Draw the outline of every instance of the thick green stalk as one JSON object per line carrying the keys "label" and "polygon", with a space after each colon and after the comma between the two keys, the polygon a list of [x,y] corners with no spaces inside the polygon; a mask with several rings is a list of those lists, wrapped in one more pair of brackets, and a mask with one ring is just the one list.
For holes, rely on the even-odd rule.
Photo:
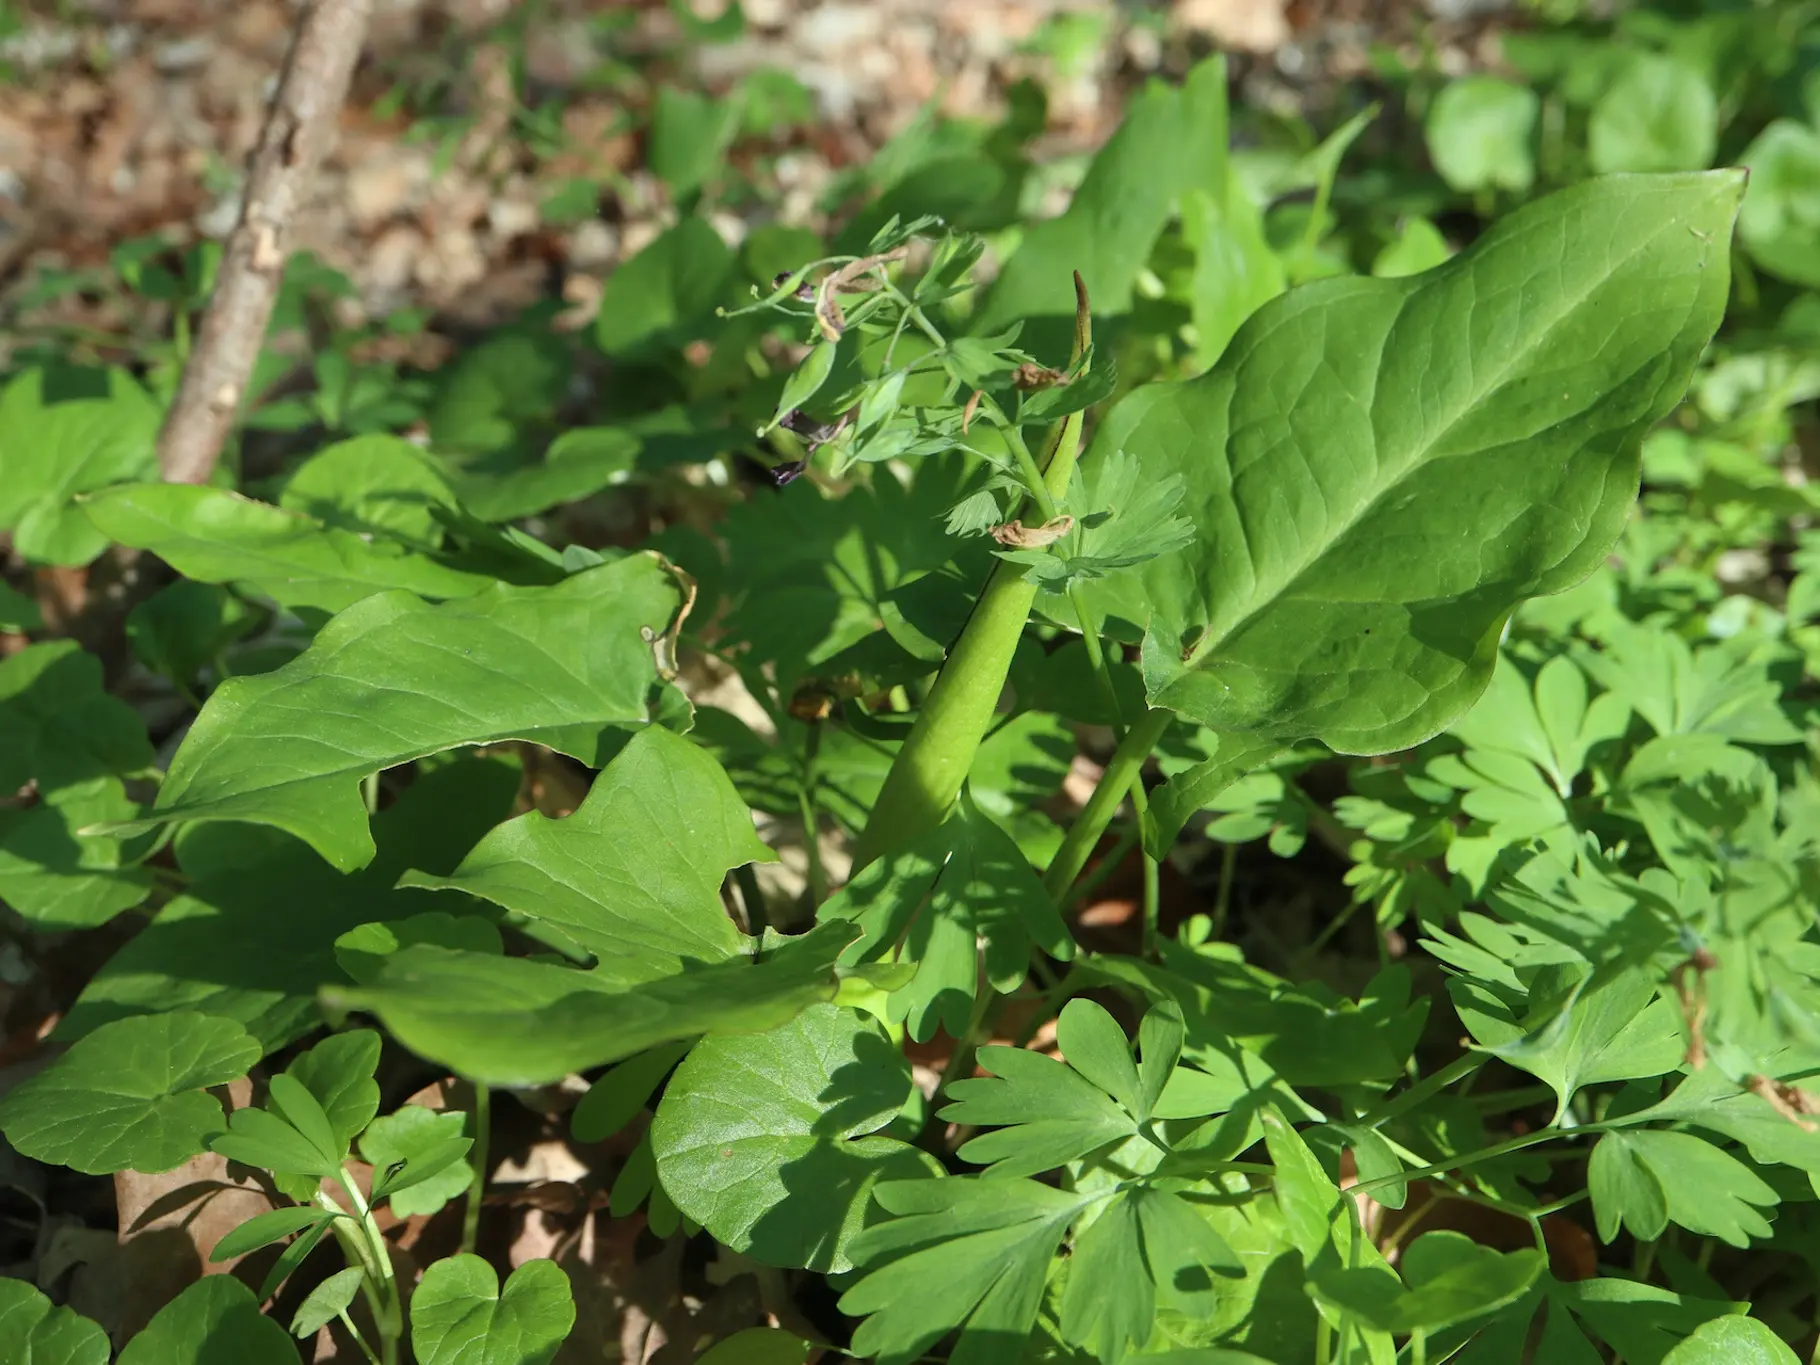
{"label": "thick green stalk", "polygon": [[1089,801],[1070,828],[1045,877],[1045,886],[1059,903],[1085,865],[1128,791],[1138,779],[1143,765],[1167,729],[1174,713],[1164,709],[1148,710],[1121,741]]}
{"label": "thick green stalk", "polygon": [[[937,827],[957,797],[1004,688],[1014,653],[1035,600],[1037,588],[1024,580],[1021,568],[999,560],[994,567],[968,621],[897,756],[854,851],[854,873],[887,852]],[[1078,456],[1084,413],[1073,413],[1059,424],[1041,483],[1051,500],[1060,500],[1069,487]],[[1089,312],[1084,283],[1075,275],[1077,306],[1074,358],[1077,362],[1088,344]]]}

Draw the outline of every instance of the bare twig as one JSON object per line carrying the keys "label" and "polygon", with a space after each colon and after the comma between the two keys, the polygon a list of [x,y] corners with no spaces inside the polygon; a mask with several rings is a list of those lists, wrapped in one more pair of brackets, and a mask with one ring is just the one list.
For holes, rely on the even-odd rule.
{"label": "bare twig", "polygon": [[288,252],[287,239],[296,212],[309,193],[317,169],[335,135],[337,120],[367,28],[372,0],[315,0],[303,17],[252,158],[241,218],[227,243],[215,288],[204,314],[176,396],[157,441],[163,478],[171,482],[200,483],[209,479],[236,416],[272,312]]}

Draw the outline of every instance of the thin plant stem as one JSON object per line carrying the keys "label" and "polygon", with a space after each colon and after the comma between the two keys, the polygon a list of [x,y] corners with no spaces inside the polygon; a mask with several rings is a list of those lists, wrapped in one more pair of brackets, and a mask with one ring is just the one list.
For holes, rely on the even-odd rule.
{"label": "thin plant stem", "polygon": [[1012,450],[1027,489],[1044,520],[1052,522],[1058,514],[1057,505],[1045,483],[1042,471],[1016,426],[1007,421],[1002,428],[1007,444]]}
{"label": "thin plant stem", "polygon": [[982,981],[976,986],[977,994],[972,1012],[962,1037],[958,1039],[938,1081],[931,1104],[938,1102],[946,1087],[960,1075],[965,1067],[969,1065],[978,1045],[978,1040],[995,997],[990,985]]}
{"label": "thin plant stem", "polygon": [[396,1365],[403,1324],[396,1279],[387,1244],[379,1230],[371,1207],[361,1193],[351,1174],[343,1167],[338,1178],[356,1212],[357,1224],[367,1244],[365,1263],[369,1276],[377,1281],[373,1295],[375,1323],[380,1335],[382,1365]]}
{"label": "thin plant stem", "polygon": [[1212,918],[1211,939],[1216,942],[1223,941],[1228,925],[1232,890],[1236,868],[1237,844],[1225,843],[1222,849],[1221,869]]}
{"label": "thin plant stem", "polygon": [[1432,1194],[1429,1198],[1398,1225],[1379,1247],[1379,1251],[1387,1255],[1401,1245],[1420,1224],[1433,1212],[1438,1208],[1445,1196],[1440,1194]]}
{"label": "thin plant stem", "polygon": [[1059,906],[1065,911],[1092,894],[1114,874],[1138,839],[1139,833],[1137,825],[1133,822],[1121,829],[1113,846],[1095,865],[1092,870],[1075,882]]}
{"label": "thin plant stem", "polygon": [[347,1332],[362,1352],[371,1365],[380,1365],[380,1358],[366,1341],[344,1307],[338,1315]]}
{"label": "thin plant stem", "polygon": [[1430,1075],[1409,1089],[1389,1099],[1368,1113],[1362,1121],[1368,1126],[1376,1127],[1425,1102],[1435,1094],[1483,1067],[1491,1059],[1488,1053],[1470,1052]]}
{"label": "thin plant stem", "polygon": [[487,1179],[490,1127],[490,1088],[486,1083],[474,1081],[473,1125],[473,1145],[469,1153],[472,1175],[464,1214],[461,1248],[462,1253],[474,1253],[477,1241],[479,1217]]}
{"label": "thin plant stem", "polygon": [[[1141,954],[1146,958],[1153,958],[1156,954],[1160,914],[1160,871],[1158,861],[1146,852],[1143,856],[1143,892],[1141,946]],[[1134,787],[1134,791],[1141,789],[1141,783]]]}
{"label": "thin plant stem", "polygon": [[[1095,622],[1079,582],[1068,585],[1067,594],[1076,616],[1090,664],[1099,680],[1112,718],[1115,738],[1122,743],[1127,731],[1115,679]],[[1141,940],[1141,954],[1146,957],[1154,957],[1160,916],[1160,867],[1147,846],[1143,853],[1143,910]],[[1149,828],[1148,800],[1142,782],[1138,781],[1131,785],[1130,797],[1140,830]]]}
{"label": "thin plant stem", "polygon": [[768,915],[762,892],[750,864],[746,864],[734,870],[734,880],[739,889],[747,920],[747,932],[754,936],[761,936],[768,924]]}
{"label": "thin plant stem", "polygon": [[1173,718],[1171,711],[1151,709],[1133,726],[1115,752],[1091,798],[1070,827],[1044,879],[1051,896],[1059,901],[1081,871],[1128,791],[1139,779],[1142,768]]}
{"label": "thin plant stem", "polygon": [[1527,1107],[1541,1101],[1554,1099],[1555,1095],[1553,1088],[1545,1084],[1468,1096],[1472,1106],[1485,1116],[1492,1116]]}
{"label": "thin plant stem", "polygon": [[[1511,1152],[1565,1136],[1560,1130],[1550,1128],[1521,1136],[1457,1157],[1355,1184],[1349,1188],[1353,1194],[1366,1193],[1377,1187],[1403,1181],[1411,1181],[1460,1169]],[[1574,1131],[1578,1133],[1593,1130],[1594,1124]]]}
{"label": "thin plant stem", "polygon": [[1071,970],[1044,989],[1040,997],[1038,1006],[1020,1028],[1012,1044],[1019,1048],[1026,1047],[1045,1021],[1058,1013],[1060,1003],[1072,995],[1076,988],[1074,974]]}
{"label": "thin plant stem", "polygon": [[1640,1282],[1648,1282],[1654,1267],[1657,1244],[1655,1239],[1637,1242],[1633,1262],[1633,1278]]}

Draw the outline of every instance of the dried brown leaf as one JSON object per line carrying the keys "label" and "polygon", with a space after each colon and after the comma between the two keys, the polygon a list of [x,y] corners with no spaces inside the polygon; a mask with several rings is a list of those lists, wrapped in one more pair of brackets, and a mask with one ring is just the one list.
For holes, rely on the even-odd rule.
{"label": "dried brown leaf", "polygon": [[990,528],[990,533],[997,542],[1010,548],[1027,549],[1043,548],[1058,540],[1073,528],[1075,520],[1071,515],[1063,515],[1036,527],[1028,527],[1018,520]]}

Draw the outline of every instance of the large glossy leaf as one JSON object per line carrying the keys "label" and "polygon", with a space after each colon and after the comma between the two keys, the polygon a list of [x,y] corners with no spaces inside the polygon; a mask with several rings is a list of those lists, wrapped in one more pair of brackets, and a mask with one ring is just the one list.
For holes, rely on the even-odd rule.
{"label": "large glossy leaf", "polygon": [[449,872],[482,834],[509,813],[520,783],[520,767],[506,756],[469,754],[417,773],[413,782],[372,821],[377,857],[354,875],[339,873],[302,842],[273,829],[250,825],[206,824],[185,827],[175,841],[178,862],[191,883],[107,961],[88,983],[56,1032],[59,1038],[77,1038],[116,1018],[185,1008],[237,1020],[269,1052],[319,1025],[318,988],[346,980],[335,953],[335,939],[362,924],[454,911],[460,922],[496,933],[472,900],[394,886],[408,868]]}
{"label": "large glossy leaf", "polygon": [[991,289],[971,330],[988,336],[1020,321],[1072,319],[1075,307],[1071,273],[1079,271],[1087,286],[1096,316],[1113,316],[1130,310],[1135,280],[1184,194],[1195,189],[1224,192],[1227,127],[1226,64],[1218,57],[1198,64],[1180,90],[1155,82],[1131,103],[1118,130],[1097,155],[1064,215],[1032,226]]}
{"label": "large glossy leaf", "polygon": [[551,1359],[575,1322],[575,1306],[566,1273],[551,1259],[530,1260],[513,1272],[501,1289],[496,1271],[479,1256],[465,1254],[438,1261],[427,1270],[411,1301],[412,1344],[419,1365],[543,1365]]}
{"label": "large glossy leaf", "polygon": [[909,1064],[878,1022],[834,1005],[817,1005],[765,1034],[705,1039],[676,1070],[653,1121],[651,1139],[662,1187],[681,1211],[730,1247],[770,1264],[837,1272],[851,1268],[846,1246],[868,1221],[878,1221],[870,1194],[877,1182],[943,1174],[933,1160],[904,1142],[869,1135],[895,1118],[910,1096]]}
{"label": "large glossy leaf", "polygon": [[67,1308],[53,1305],[49,1298],[25,1280],[0,1277],[0,1361],[7,1365],[107,1365],[111,1353],[106,1334],[98,1324]]}
{"label": "large glossy leaf", "polygon": [[404,592],[368,597],[330,622],[303,655],[270,674],[227,681],[210,697],[171,764],[151,815],[136,828],[204,820],[240,820],[276,826],[302,838],[343,871],[364,866],[375,853],[359,783],[375,771],[454,747],[516,738],[534,740],[594,765],[604,760],[612,728],[644,723],[657,672],[650,639],[668,628],[681,600],[676,580],[655,555],[636,555],[580,573],[552,587],[495,587],[474,598],[432,606]]}
{"label": "large glossy leaf", "polygon": [[221,1127],[222,1105],[205,1089],[241,1078],[261,1055],[258,1045],[234,1021],[186,1012],[117,1021],[95,1031],[0,1100],[0,1127],[13,1147],[24,1155],[94,1174],[130,1169],[153,1172],[171,1169],[203,1150],[204,1135]]}
{"label": "large glossy leaf", "polygon": [[492,584],[491,577],[450,567],[403,544],[324,522],[303,511],[268,505],[217,488],[169,484],[129,484],[87,496],[81,503],[90,520],[112,540],[156,554],[192,580],[241,584],[286,606],[337,612],[368,596],[391,589],[403,589],[432,599],[469,597]]}
{"label": "large glossy leaf", "polygon": [[122,1352],[117,1365],[226,1365],[297,1365],[297,1350],[282,1326],[261,1313],[253,1291],[229,1274],[205,1276],[164,1307]]}
{"label": "large glossy leaf", "polygon": [[558,821],[534,811],[493,830],[448,878],[410,877],[403,884],[458,889],[494,902],[522,917],[529,932],[551,930],[557,946],[577,945],[595,955],[599,980],[629,984],[674,974],[689,966],[721,962],[741,952],[741,936],[720,902],[720,886],[730,868],[777,856],[755,836],[750,812],[719,765],[698,746],[658,726],[636,735],[605,769],[578,810]]}
{"label": "large glossy leaf", "polygon": [[1490,675],[1502,622],[1520,599],[1567,588],[1604,559],[1635,497],[1640,436],[1677,401],[1727,299],[1730,230],[1743,187],[1740,172],[1616,177],[1577,186],[1512,213],[1451,262],[1418,277],[1324,280],[1268,303],[1241,330],[1214,369],[1192,382],[1141,388],[1108,416],[1095,448],[1135,452],[1148,480],[1184,477],[1197,542],[1126,577],[1087,585],[1100,611],[1145,627],[1144,669],[1150,700],[1225,732],[1322,740],[1345,752],[1378,752],[1407,746],[1435,733],[1472,702]]}
{"label": "large glossy leaf", "polygon": [[837,988],[834,963],[854,931],[848,924],[829,924],[780,945],[757,963],[738,958],[626,988],[593,973],[549,962],[415,944],[386,957],[368,985],[325,992],[331,1003],[374,1012],[403,1045],[470,1078],[503,1085],[545,1085],[573,1072],[609,1063],[656,1045],[701,1034],[757,1032],[784,1023],[806,1007],[831,999]]}

